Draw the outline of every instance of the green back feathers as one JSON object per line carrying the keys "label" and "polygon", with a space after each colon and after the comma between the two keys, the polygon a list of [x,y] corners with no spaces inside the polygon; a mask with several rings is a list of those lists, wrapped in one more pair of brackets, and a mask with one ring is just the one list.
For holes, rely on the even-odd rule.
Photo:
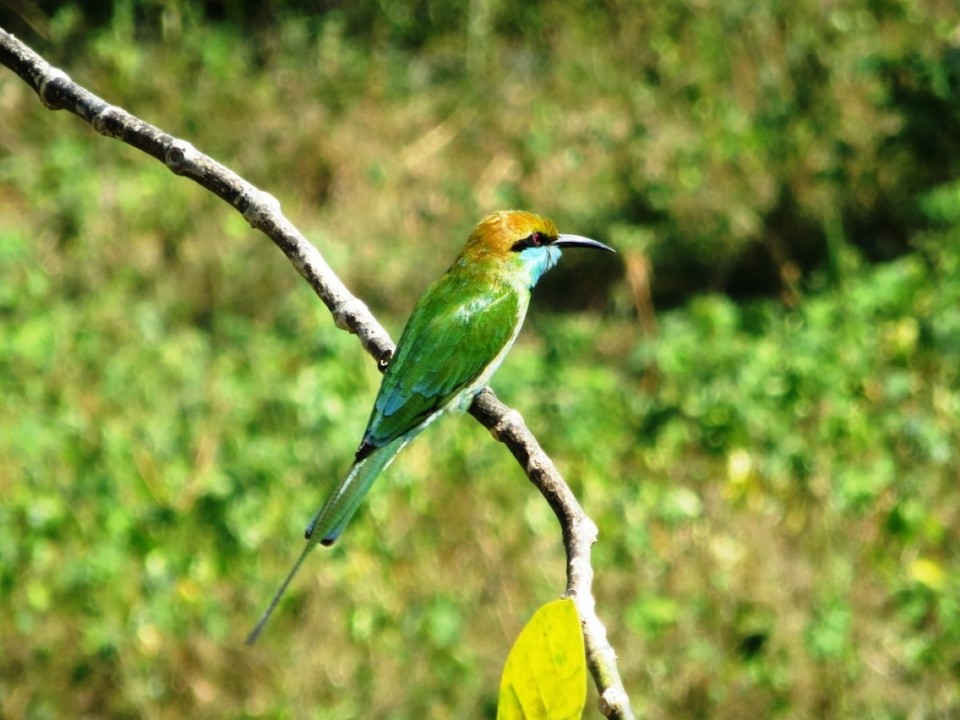
{"label": "green back feathers", "polygon": [[[513,338],[528,304],[528,298],[519,294],[511,284],[479,277],[475,273],[450,271],[443,276],[421,297],[401,337],[396,354],[388,367],[364,436],[364,443],[381,446],[408,432],[448,405],[461,391],[468,389]],[[476,292],[476,283],[484,283],[483,293]]]}

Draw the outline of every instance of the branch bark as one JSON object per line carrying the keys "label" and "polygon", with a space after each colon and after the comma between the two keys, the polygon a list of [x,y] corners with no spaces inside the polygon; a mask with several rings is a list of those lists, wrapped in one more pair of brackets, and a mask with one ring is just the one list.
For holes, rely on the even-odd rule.
{"label": "branch bark", "polygon": [[[41,101],[51,110],[65,109],[83,119],[101,134],[133,146],[165,164],[172,172],[189,178],[233,206],[251,226],[271,238],[329,309],[337,327],[357,335],[364,349],[384,370],[394,350],[394,343],[363,302],[351,294],[316,249],[281,212],[279,201],[216,161],[195,149],[189,142],[174,137],[107,102],[72,81],[66,73],[56,68],[0,27],[0,62],[12,70],[36,91]],[[589,554],[599,532],[519,414],[499,401],[488,387],[475,398],[468,412],[509,448],[528,477],[550,505],[560,522],[567,559],[567,584],[565,594],[575,601],[583,628],[588,665],[600,695],[600,712],[610,719],[630,720],[634,717],[617,667],[616,654],[607,638],[606,629],[597,616],[592,591],[593,571]]]}

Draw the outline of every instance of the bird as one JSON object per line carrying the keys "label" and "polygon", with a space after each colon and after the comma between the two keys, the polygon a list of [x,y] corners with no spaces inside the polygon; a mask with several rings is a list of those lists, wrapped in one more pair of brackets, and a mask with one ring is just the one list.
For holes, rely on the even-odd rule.
{"label": "bird", "polygon": [[247,644],[254,643],[310,551],[318,544],[328,547],[336,542],[376,479],[405,446],[445,412],[467,410],[476,394],[485,388],[515,342],[526,315],[532,291],[542,276],[560,260],[562,248],[590,248],[616,252],[610,246],[583,236],[558,233],[556,225],[548,219],[526,211],[510,210],[490,213],[477,224],[450,268],[423,293],[415,306],[386,369],[365,430],[350,469],[305,529],[306,546],[247,639]]}

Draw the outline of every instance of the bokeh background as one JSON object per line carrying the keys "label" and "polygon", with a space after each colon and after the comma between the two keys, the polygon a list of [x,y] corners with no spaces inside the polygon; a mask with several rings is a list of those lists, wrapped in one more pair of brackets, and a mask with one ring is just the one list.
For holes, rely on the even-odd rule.
{"label": "bokeh background", "polygon": [[[571,252],[539,288],[523,335],[493,384],[501,398],[521,412],[601,528],[595,592],[635,707],[646,718],[959,718],[960,706],[960,13],[954,0],[497,1],[40,1],[47,21],[22,22],[30,3],[6,3],[0,20],[87,88],[210,153],[270,193],[395,336],[421,290],[448,265],[475,221],[491,209],[526,207],[619,248],[616,258]],[[6,718],[354,718],[493,717],[501,665],[524,620],[565,586],[557,523],[507,451],[470,418],[449,418],[408,449],[381,480],[338,547],[313,556],[255,649],[242,640],[301,547],[304,524],[351,460],[379,378],[354,338],[335,329],[326,311],[277,250],[224,204],[127,146],[105,139],[68,113],[50,113],[13,73],[1,69],[0,96],[0,715]]]}

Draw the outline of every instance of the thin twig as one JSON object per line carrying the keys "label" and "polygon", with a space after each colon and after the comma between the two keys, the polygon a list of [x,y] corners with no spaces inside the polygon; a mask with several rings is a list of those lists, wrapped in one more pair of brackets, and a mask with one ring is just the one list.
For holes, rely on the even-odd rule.
{"label": "thin twig", "polygon": [[[137,148],[165,164],[175,174],[186,176],[229,203],[255,228],[267,235],[283,252],[328,308],[338,328],[356,334],[365,350],[385,369],[395,345],[362,301],[351,294],[316,249],[283,215],[278,201],[221,164],[196,150],[191,144],[170,135],[92,94],[0,27],[0,62],[11,69],[36,91],[41,101],[51,110],[65,109],[87,121],[98,132]],[[575,600],[583,628],[588,664],[600,694],[600,710],[606,717],[627,720],[634,717],[619,674],[615,653],[596,614],[592,589],[593,571],[590,561],[590,548],[597,538],[597,529],[518,413],[507,407],[487,388],[476,397],[469,412],[509,448],[531,481],[543,495],[560,520],[567,557],[567,585],[565,595]]]}

